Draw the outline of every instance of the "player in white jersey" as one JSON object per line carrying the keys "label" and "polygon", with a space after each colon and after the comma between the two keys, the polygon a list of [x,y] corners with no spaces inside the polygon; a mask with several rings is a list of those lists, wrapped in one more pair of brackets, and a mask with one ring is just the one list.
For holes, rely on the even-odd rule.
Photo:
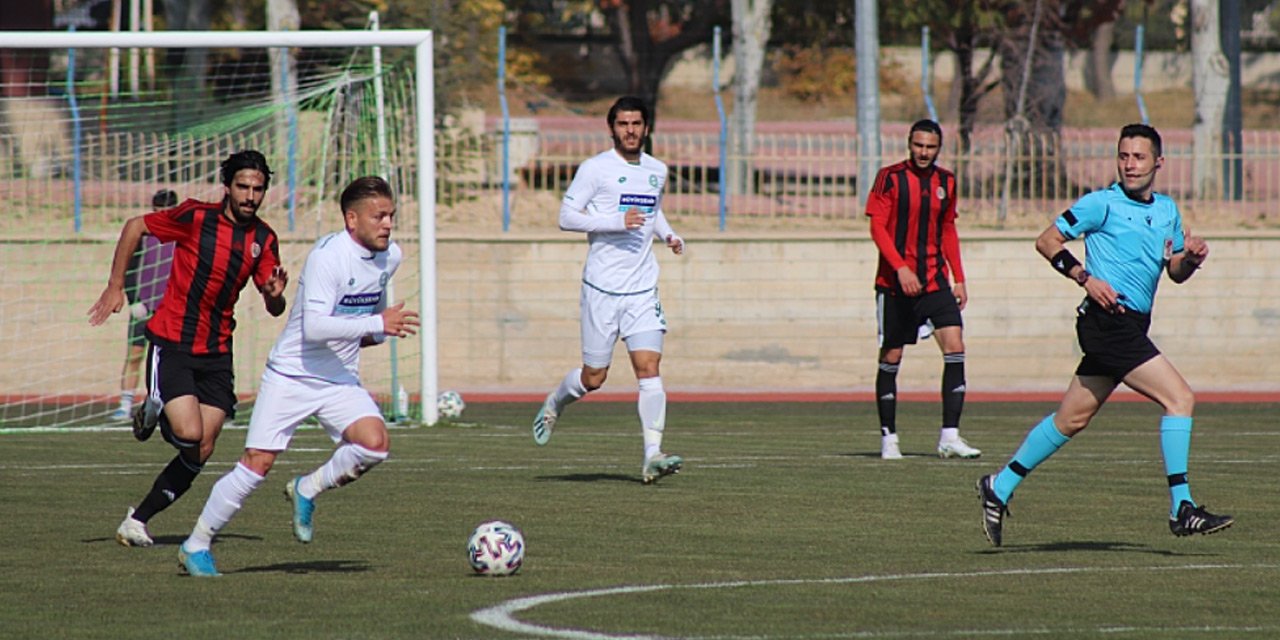
{"label": "player in white jersey", "polygon": [[662,214],[661,198],[667,175],[667,165],[641,151],[649,132],[650,111],[640,98],[622,97],[608,111],[607,120],[614,147],[581,163],[562,202],[559,218],[561,230],[587,233],[589,249],[583,273],[580,305],[583,366],[568,373],[555,390],[548,395],[532,424],[535,444],[547,444],[557,419],[567,405],[604,385],[617,339],[625,341],[639,386],[638,408],[644,444],[642,483],[649,484],[664,476],[678,472],[684,462],[680,456],[661,452],[667,402],[659,370],[666,322],[657,293],[658,265],[652,249],[654,236],[660,238],[676,255],[683,254],[684,243]]}
{"label": "player in white jersey", "polygon": [[298,424],[313,415],[338,445],[328,461],[310,474],[295,477],[286,484],[285,494],[292,503],[294,536],[302,543],[311,542],[314,499],[320,492],[350,483],[389,456],[389,436],[379,409],[359,380],[359,348],[383,342],[388,335],[402,337],[414,334],[418,314],[404,309],[404,303],[387,306],[387,285],[402,260],[401,249],[389,240],[396,210],[391,187],[380,177],[364,177],[353,181],[340,196],[346,230],[321,237],[308,256],[287,323],[269,355],[248,430],[243,457],[214,486],[193,531],[179,549],[180,564],[192,576],[219,576],[210,549],[213,537],[234,517],[247,497],[262,484],[279,454],[287,448]]}

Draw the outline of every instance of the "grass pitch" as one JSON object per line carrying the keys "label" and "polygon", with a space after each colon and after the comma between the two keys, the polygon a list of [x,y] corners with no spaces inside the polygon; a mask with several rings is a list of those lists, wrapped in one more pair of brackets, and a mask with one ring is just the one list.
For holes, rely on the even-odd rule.
{"label": "grass pitch", "polygon": [[[981,533],[974,481],[1001,466],[1048,404],[969,404],[963,432],[985,455],[976,462],[933,458],[938,405],[903,403],[899,420],[905,461],[880,461],[873,404],[672,404],[665,448],[686,457],[686,471],[648,488],[639,483],[641,445],[633,404],[579,403],[566,411],[548,447],[534,447],[527,427],[537,405],[491,404],[468,406],[464,425],[393,431],[393,458],[351,486],[320,496],[313,544],[300,546],[291,536],[283,483],[327,458],[330,442],[317,430],[304,431],[213,547],[223,578],[199,581],[180,574],[175,556],[214,482],[236,460],[245,432],[230,429],[192,492],[150,524],[158,546],[144,550],[118,547],[112,535],[127,506],[140,499],[173,450],[158,440],[137,444],[126,431],[0,435],[0,638],[601,638],[621,636],[704,638],[1065,638],[1280,637],[1279,447],[1275,405],[1203,405],[1198,408],[1190,472],[1196,500],[1237,517],[1236,527],[1211,537],[1173,538],[1166,525],[1168,499],[1158,441],[1158,411],[1149,404],[1108,405],[1088,430],[1028,478],[1013,501],[1003,549],[990,548]],[[465,542],[472,526],[497,517],[521,526],[528,546],[524,569],[512,578],[473,577],[465,559]]]}

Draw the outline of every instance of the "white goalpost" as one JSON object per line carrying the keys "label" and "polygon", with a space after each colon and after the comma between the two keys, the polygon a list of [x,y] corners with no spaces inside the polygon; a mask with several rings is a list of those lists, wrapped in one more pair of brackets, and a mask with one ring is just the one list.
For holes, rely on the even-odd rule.
{"label": "white goalpost", "polygon": [[[63,396],[77,398],[58,402],[79,404],[84,408],[69,412],[64,409],[8,409],[40,395],[59,382],[72,379],[69,369],[88,366],[69,357],[59,363],[35,359],[56,350],[38,345],[50,316],[74,315],[56,320],[66,325],[51,332],[73,342],[98,329],[90,328],[82,315],[93,299],[81,299],[86,291],[100,290],[109,262],[95,264],[102,252],[74,248],[94,242],[102,245],[112,240],[124,218],[146,212],[136,194],[156,188],[147,178],[155,168],[139,166],[144,164],[169,166],[177,162],[186,162],[193,168],[184,170],[197,178],[187,177],[190,193],[212,193],[215,182],[207,158],[192,151],[195,146],[218,148],[226,137],[210,143],[199,140],[193,126],[172,140],[165,138],[164,149],[144,163],[122,153],[113,156],[105,135],[93,142],[93,170],[102,177],[94,188],[129,194],[125,196],[94,196],[111,202],[103,207],[92,225],[94,236],[81,229],[81,196],[81,153],[90,145],[59,143],[64,147],[75,146],[75,175],[68,179],[66,166],[41,174],[35,162],[19,155],[27,154],[32,126],[13,120],[22,99],[8,99],[0,92],[0,198],[5,198],[10,209],[27,207],[16,222],[0,224],[0,260],[8,274],[0,274],[0,287],[19,288],[41,279],[58,278],[47,266],[30,269],[35,274],[24,280],[8,261],[18,262],[36,253],[23,246],[39,243],[70,247],[56,268],[77,269],[94,283],[77,281],[58,290],[52,285],[44,295],[62,297],[60,308],[38,308],[27,299],[11,305],[12,299],[0,298],[0,348],[8,369],[68,367],[69,371],[0,375],[0,429],[54,427],[72,424],[92,424],[107,415],[101,408],[104,393],[98,379],[118,371],[119,360],[104,358],[93,384],[70,385]],[[69,60],[66,90],[51,82],[41,89],[56,97],[61,89],[66,94],[48,102],[63,100],[75,107],[75,51],[133,49],[205,49],[228,50],[315,49],[337,50],[390,47],[413,49],[411,72],[406,72],[404,113],[412,111],[415,121],[399,127],[406,131],[403,147],[414,145],[415,153],[402,162],[416,162],[416,170],[402,166],[393,167],[405,180],[398,192],[402,216],[412,216],[413,210],[405,205],[410,184],[416,201],[418,301],[422,322],[417,342],[419,365],[417,373],[422,422],[430,426],[439,420],[436,399],[439,395],[436,251],[436,167],[433,35],[430,30],[375,30],[371,31],[79,32],[0,32],[0,42],[4,48],[65,52]],[[294,223],[292,204],[297,202],[297,191],[306,188],[318,193],[314,202],[317,229],[321,226],[321,202],[326,194],[325,186],[344,175],[335,166],[354,171],[374,166],[350,151],[354,146],[373,147],[375,140],[354,139],[368,137],[355,127],[339,142],[334,118],[347,117],[358,123],[363,116],[362,94],[353,98],[343,94],[325,116],[316,115],[317,120],[302,131],[313,139],[313,146],[303,159],[313,167],[302,183],[295,182],[294,159],[291,149],[288,186],[290,232]],[[74,184],[75,230],[71,234],[60,227],[56,235],[47,233],[41,219],[46,209],[64,208]],[[279,114],[281,107],[264,102],[242,106],[237,114],[218,116],[226,120],[257,118],[254,127],[265,128],[264,121]],[[114,124],[106,115],[108,98],[103,96],[100,104],[83,105],[102,114],[96,124],[104,133]],[[127,105],[133,112],[132,129],[141,129],[148,117],[147,104]],[[368,76],[376,79],[380,112],[383,92],[381,58],[375,58],[377,66]],[[101,351],[101,337],[93,337],[68,350]],[[336,72],[325,81],[343,88],[352,81]],[[378,121],[377,146],[385,148],[385,121]],[[67,121],[79,131],[82,121],[73,107]],[[277,169],[272,192],[287,178]],[[58,198],[43,197],[31,184],[55,194]],[[322,94],[316,88],[293,104]],[[165,180],[175,182],[174,170],[165,169]],[[396,405],[396,389],[389,390],[392,406]],[[164,106],[178,112],[177,99]],[[322,214],[336,217],[330,204]],[[260,374],[262,361],[250,363]],[[36,115],[26,122],[37,122],[46,116]],[[413,236],[400,235],[402,245]],[[112,345],[120,343],[119,335],[112,337]],[[244,359],[237,345],[236,360]],[[300,262],[290,272],[300,273]],[[209,124],[209,130],[217,130],[216,122]],[[271,225],[280,231],[280,224],[273,220]],[[295,233],[294,244],[303,245]],[[81,307],[80,314],[66,312]],[[12,330],[4,324],[20,325]],[[262,83],[261,72],[254,82]]]}

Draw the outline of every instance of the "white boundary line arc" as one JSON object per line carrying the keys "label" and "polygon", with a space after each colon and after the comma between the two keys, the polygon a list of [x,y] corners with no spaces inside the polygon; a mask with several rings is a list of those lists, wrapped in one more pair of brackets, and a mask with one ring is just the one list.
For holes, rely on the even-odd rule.
{"label": "white boundary line arc", "polygon": [[[512,599],[472,613],[470,617],[474,622],[512,633],[577,640],[664,640],[666,636],[648,635],[618,635],[579,629],[548,627],[518,620],[514,615],[542,605],[577,599],[681,589],[713,589],[767,586],[864,584],[877,582],[1032,575],[1051,575],[1239,569],[1279,569],[1280,564],[1196,564],[1177,566],[1117,567],[1067,567],[981,571],[875,575],[838,578],[753,580],[684,584],[637,585],[545,594]],[[901,637],[898,633],[881,634],[868,632],[845,637]],[[1031,628],[1024,631],[996,631],[995,636],[1019,633],[1036,633]],[[1091,630],[1100,634],[1109,628]],[[750,636],[763,640],[771,636]]]}

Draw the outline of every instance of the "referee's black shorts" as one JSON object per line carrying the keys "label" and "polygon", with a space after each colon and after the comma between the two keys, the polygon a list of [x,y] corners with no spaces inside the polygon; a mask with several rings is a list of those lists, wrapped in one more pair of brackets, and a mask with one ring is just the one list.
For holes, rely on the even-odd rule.
{"label": "referee's black shorts", "polygon": [[927,321],[931,322],[935,329],[952,326],[963,326],[962,316],[954,292],[948,288],[913,297],[877,290],[877,314],[880,348],[893,349],[917,343],[919,327]]}
{"label": "referee's black shorts", "polygon": [[200,404],[216,407],[224,411],[228,419],[234,418],[237,399],[234,392],[233,358],[231,354],[195,355],[171,348],[165,348],[153,342],[148,353],[148,381],[149,395],[158,395],[162,405],[179,396],[194,395]]}
{"label": "referee's black shorts", "polygon": [[1087,298],[1079,307],[1076,323],[1077,337],[1084,355],[1075,372],[1078,376],[1108,376],[1118,383],[1134,369],[1160,354],[1159,350],[1147,335],[1151,320],[1150,315],[1125,308],[1124,313],[1109,313]]}

